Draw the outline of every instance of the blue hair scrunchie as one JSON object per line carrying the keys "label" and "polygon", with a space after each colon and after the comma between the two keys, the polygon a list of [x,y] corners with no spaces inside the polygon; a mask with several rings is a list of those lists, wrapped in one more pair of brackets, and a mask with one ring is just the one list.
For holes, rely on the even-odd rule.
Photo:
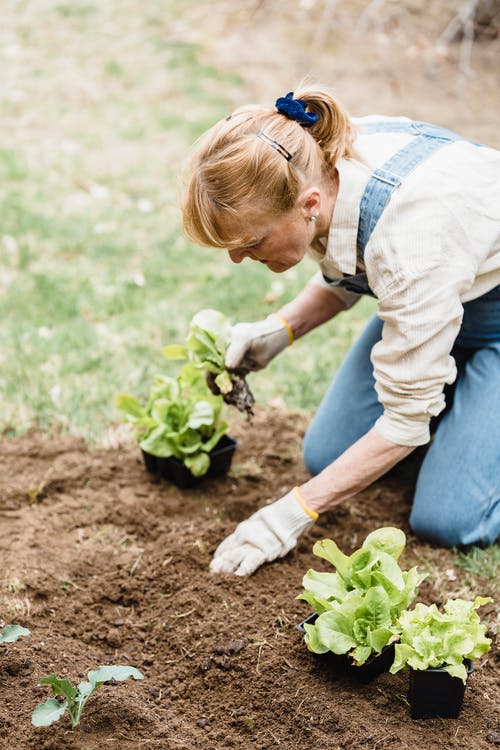
{"label": "blue hair scrunchie", "polygon": [[281,97],[276,100],[275,106],[278,112],[284,115],[289,119],[296,121],[302,126],[306,128],[313,126],[318,121],[318,114],[306,112],[307,103],[300,99],[293,99],[293,92],[289,92],[285,97]]}

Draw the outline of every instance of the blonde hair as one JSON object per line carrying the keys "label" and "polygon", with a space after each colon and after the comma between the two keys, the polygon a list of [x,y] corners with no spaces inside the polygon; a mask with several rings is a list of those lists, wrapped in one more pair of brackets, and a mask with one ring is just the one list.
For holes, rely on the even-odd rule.
{"label": "blonde hair", "polygon": [[[281,215],[293,210],[303,184],[321,178],[334,167],[339,158],[352,156],[355,132],[347,114],[328,91],[320,88],[297,87],[293,97],[307,102],[307,111],[318,114],[317,122],[307,129],[274,109],[256,106],[242,107],[210,129],[197,143],[190,164],[190,177],[182,204],[184,229],[189,238],[198,244],[216,247],[230,247],[249,241],[248,237],[234,237],[235,220],[239,217]],[[278,143],[285,152],[271,146],[268,138]]]}

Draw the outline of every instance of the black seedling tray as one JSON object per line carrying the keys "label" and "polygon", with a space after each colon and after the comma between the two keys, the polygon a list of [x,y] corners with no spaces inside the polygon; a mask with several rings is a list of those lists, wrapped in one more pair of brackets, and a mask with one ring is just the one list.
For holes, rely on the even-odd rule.
{"label": "black seedling tray", "polygon": [[225,434],[214,449],[209,453],[210,459],[210,467],[207,473],[201,477],[195,477],[187,468],[182,461],[174,457],[165,458],[157,457],[142,450],[144,462],[148,471],[157,476],[170,481],[182,489],[194,487],[207,477],[214,477],[222,475],[228,472],[232,461],[233,455],[238,442]]}
{"label": "black seedling tray", "polygon": [[[455,718],[459,715],[462,705],[466,687],[460,678],[452,676],[443,669],[416,670],[410,669],[410,686],[409,690],[410,712],[413,719],[442,717],[440,718]],[[464,660],[468,675],[474,671],[471,660]]]}

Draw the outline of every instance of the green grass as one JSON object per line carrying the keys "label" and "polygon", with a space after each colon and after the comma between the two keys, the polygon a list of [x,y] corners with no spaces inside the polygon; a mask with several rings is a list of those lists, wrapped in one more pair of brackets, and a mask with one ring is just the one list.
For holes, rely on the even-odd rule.
{"label": "green grass", "polygon": [[461,551],[456,554],[454,562],[457,567],[464,571],[461,586],[460,597],[465,598],[473,598],[478,595],[485,596],[491,596],[494,600],[490,614],[482,618],[488,627],[490,633],[496,636],[500,633],[500,614],[498,608],[498,601],[500,570],[500,544],[494,544],[485,548],[477,546],[472,546],[465,551]]}
{"label": "green grass", "polygon": [[[183,163],[193,139],[245,97],[239,75],[219,71],[209,62],[203,49],[190,39],[192,0],[157,0],[139,5],[132,0],[61,2],[49,0],[45,3],[14,3],[2,14],[8,44],[0,100],[3,116],[0,126],[0,314],[2,321],[2,345],[0,353],[0,430],[18,434],[33,425],[55,426],[97,441],[119,417],[112,404],[115,393],[125,390],[144,397],[157,370],[172,372],[176,366],[162,358],[161,345],[182,341],[193,313],[204,307],[218,308],[234,322],[262,318],[295,296],[315,269],[309,260],[280,277],[249,261],[234,267],[223,252],[192,246],[182,235],[177,200]],[[262,372],[251,375],[251,385],[259,402],[277,399],[286,406],[313,410],[350,345],[375,305],[367,299],[346,314],[297,343]]]}
{"label": "green grass", "polygon": [[486,582],[490,591],[494,594],[498,591],[500,576],[500,544],[495,544],[489,547],[484,548],[473,546],[466,551],[458,553],[455,561],[457,566],[465,571],[465,575],[464,584],[473,590],[480,590],[477,578]]}

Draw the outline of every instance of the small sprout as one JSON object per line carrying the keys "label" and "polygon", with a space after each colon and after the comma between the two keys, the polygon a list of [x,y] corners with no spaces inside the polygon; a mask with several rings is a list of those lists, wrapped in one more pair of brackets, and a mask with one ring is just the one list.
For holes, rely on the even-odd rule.
{"label": "small sprout", "polygon": [[12,643],[16,642],[19,638],[30,635],[30,631],[28,629],[16,624],[6,625],[0,632],[0,643]]}
{"label": "small sprout", "polygon": [[[68,711],[72,729],[79,725],[82,713],[87,700],[102,684],[112,680],[121,681],[131,678],[138,680],[143,679],[141,672],[133,667],[122,665],[111,665],[109,666],[100,666],[97,670],[88,672],[88,681],[82,682],[76,687],[67,678],[61,679],[52,674],[41,679],[39,685],[50,685],[56,697],[49,699],[36,707],[32,714],[32,725],[37,726],[49,726],[60,719]],[[56,696],[64,697],[64,701],[60,703]]]}
{"label": "small sprout", "polygon": [[72,580],[68,579],[61,584],[61,588],[64,592],[68,592],[72,590],[73,588],[79,590],[80,588],[77,584],[72,581]]}
{"label": "small sprout", "polygon": [[196,611],[194,608],[184,613],[174,612],[176,613],[170,616],[174,619],[178,620],[186,617],[194,613]]}
{"label": "small sprout", "polygon": [[141,556],[140,554],[136,559],[131,567],[130,572],[129,570],[129,575],[132,576],[134,575],[140,563],[142,554]]}
{"label": "small sprout", "polygon": [[129,535],[125,535],[120,539],[118,543],[123,550],[125,550],[129,548],[134,542],[133,538]]}

